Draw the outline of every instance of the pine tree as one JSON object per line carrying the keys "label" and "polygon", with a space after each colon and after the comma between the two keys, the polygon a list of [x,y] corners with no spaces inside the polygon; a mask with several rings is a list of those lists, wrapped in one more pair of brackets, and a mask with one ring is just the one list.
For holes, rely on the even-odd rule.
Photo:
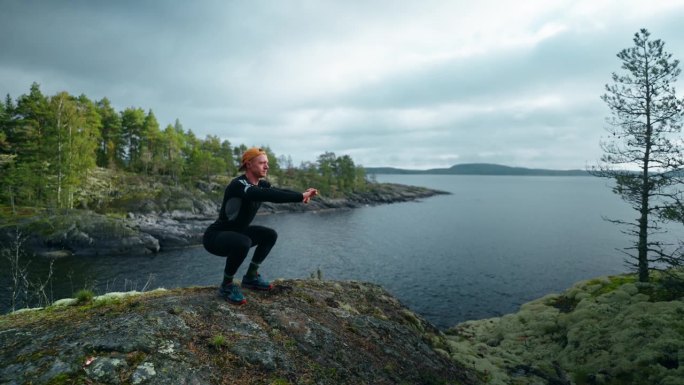
{"label": "pine tree", "polygon": [[96,107],[101,119],[101,138],[98,144],[97,153],[97,166],[113,169],[123,166],[125,157],[125,146],[122,133],[121,117],[111,105],[111,103],[106,97],[95,103]]}
{"label": "pine tree", "polygon": [[157,119],[152,110],[149,110],[143,122],[140,150],[139,162],[137,166],[138,170],[147,175],[156,175],[161,168],[162,144],[162,136]]}
{"label": "pine tree", "polygon": [[46,134],[48,117],[48,100],[42,93],[38,84],[34,82],[31,86],[29,94],[20,96],[15,110],[15,117],[9,139],[13,146],[13,150],[16,155],[17,166],[13,170],[14,191],[18,201],[25,205],[40,206],[46,203],[48,199],[46,185],[47,172],[50,164],[53,160],[46,150],[49,138]]}
{"label": "pine tree", "polygon": [[143,130],[145,119],[145,112],[140,108],[136,108],[130,107],[121,112],[122,136],[124,147],[124,159],[125,169],[133,171],[138,166],[142,150],[143,135]]}
{"label": "pine tree", "polygon": [[617,56],[622,62],[623,75],[612,74],[613,83],[606,86],[606,93],[602,97],[610,109],[612,114],[608,121],[609,138],[601,143],[604,152],[600,165],[592,170],[595,175],[615,179],[614,192],[620,195],[638,214],[638,219],[633,222],[618,220],[611,221],[627,227],[626,233],[634,237],[633,244],[625,249],[630,264],[638,271],[639,281],[648,282],[652,262],[661,260],[661,256],[669,254],[662,243],[650,236],[661,229],[663,216],[659,215],[663,209],[671,204],[670,197],[681,188],[677,176],[682,168],[682,147],[679,140],[674,135],[680,133],[683,102],[676,97],[674,85],[680,72],[677,60],[673,60],[671,54],[664,51],[664,41],[650,39],[650,34],[645,28],[634,35],[634,46],[620,51]]}
{"label": "pine tree", "polygon": [[14,184],[12,178],[14,174],[13,166],[15,165],[15,160],[16,156],[12,151],[12,145],[9,140],[8,136],[10,132],[12,109],[11,98],[7,94],[8,103],[4,104],[0,103],[0,187],[0,204],[7,202],[12,209],[12,213],[16,212],[14,201]]}

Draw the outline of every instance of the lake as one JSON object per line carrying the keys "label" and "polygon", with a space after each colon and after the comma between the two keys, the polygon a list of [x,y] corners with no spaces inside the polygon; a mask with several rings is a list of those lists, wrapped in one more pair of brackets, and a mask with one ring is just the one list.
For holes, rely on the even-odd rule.
{"label": "lake", "polygon": [[[268,278],[306,278],[320,270],[324,279],[359,280],[380,284],[410,308],[442,329],[466,320],[486,318],[516,311],[521,304],[550,293],[562,291],[578,281],[602,275],[626,272],[623,255],[615,249],[627,246],[630,239],[602,217],[630,220],[637,214],[611,190],[607,180],[591,177],[458,176],[441,175],[378,175],[377,181],[423,186],[451,192],[419,201],[331,212],[282,214],[257,216],[256,223],[275,228],[279,234],[279,241],[260,270]],[[67,258],[54,261],[55,278],[51,289],[56,300],[84,287],[94,288],[96,292],[215,285],[221,281],[224,259],[209,254],[201,247],[164,252],[151,256]],[[47,262],[35,260],[29,265],[36,277],[45,274]],[[7,288],[8,280],[4,264],[2,283]],[[246,262],[238,273],[239,278],[246,270]],[[3,291],[2,303],[6,303],[7,291]]]}

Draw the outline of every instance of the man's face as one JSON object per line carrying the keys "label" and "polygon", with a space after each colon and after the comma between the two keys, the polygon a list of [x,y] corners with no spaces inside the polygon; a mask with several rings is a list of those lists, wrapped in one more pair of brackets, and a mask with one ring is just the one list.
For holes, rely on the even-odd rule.
{"label": "man's face", "polygon": [[267,155],[263,154],[256,157],[247,163],[247,172],[259,178],[262,178],[266,177],[269,168],[268,164],[268,160]]}

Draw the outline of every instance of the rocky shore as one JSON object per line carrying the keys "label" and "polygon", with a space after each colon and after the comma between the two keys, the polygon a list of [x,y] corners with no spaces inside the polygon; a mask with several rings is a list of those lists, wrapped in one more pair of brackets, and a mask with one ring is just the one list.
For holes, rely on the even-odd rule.
{"label": "rocky shore", "polygon": [[472,385],[482,383],[475,373],[448,357],[446,335],[406,308],[379,286],[365,283],[311,280],[279,280],[272,292],[247,292],[249,303],[242,306],[231,305],[216,297],[216,287],[158,290],[147,293],[114,293],[93,299],[71,299],[60,301],[47,309],[27,311],[0,316],[0,381],[1,385],[96,384],[202,385],[217,384],[355,384],[449,384]]}
{"label": "rocky shore", "polygon": [[[100,214],[90,210],[73,210],[57,212],[49,212],[26,219],[19,226],[6,226],[0,230],[0,244],[11,245],[20,239],[22,248],[28,253],[52,258],[70,256],[125,255],[142,255],[199,244],[203,233],[207,226],[216,219],[220,202],[205,195],[192,196],[188,194],[180,198],[161,203],[148,198],[130,203],[130,210],[124,215],[112,215]],[[433,189],[395,184],[373,184],[368,191],[353,193],[342,199],[318,197],[307,204],[278,204],[264,203],[259,214],[264,215],[288,212],[297,212],[351,209],[364,206],[417,200],[444,193]]]}
{"label": "rocky shore", "polygon": [[684,271],[671,271],[666,274],[654,273],[650,283],[638,283],[634,275],[601,277],[577,283],[569,289],[522,305],[518,312],[495,318],[467,321],[442,332],[404,306],[381,287],[369,283],[316,280],[279,280],[272,292],[247,292],[248,305],[234,306],[216,297],[216,286],[108,294],[93,298],[87,295],[61,300],[44,309],[30,309],[0,316],[0,385],[111,384],[388,384],[599,385],[684,384]]}

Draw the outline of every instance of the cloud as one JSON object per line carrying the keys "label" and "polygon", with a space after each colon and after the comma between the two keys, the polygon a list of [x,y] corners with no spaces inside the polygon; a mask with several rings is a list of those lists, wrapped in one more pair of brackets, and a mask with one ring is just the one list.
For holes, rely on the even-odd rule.
{"label": "cloud", "polygon": [[357,162],[371,166],[444,167],[456,162],[487,161],[534,167],[579,168],[601,155],[598,145],[607,111],[599,97],[612,72],[620,69],[615,53],[631,44],[632,35],[642,26],[666,42],[666,49],[680,58],[684,57],[684,40],[680,38],[684,4],[677,0],[662,0],[655,4],[638,1],[542,1],[513,2],[490,0],[469,3],[433,0],[421,2],[406,1],[338,2],[334,1],[226,2],[215,0],[198,3],[54,1],[5,1],[0,16],[0,85],[14,97],[27,92],[31,82],[37,81],[47,95],[63,90],[97,99],[107,96],[118,110],[131,106],[153,109],[163,126],[177,119],[198,135],[217,135],[236,144],[269,144],[277,154],[291,155],[296,162],[315,159],[323,151],[351,154]]}

